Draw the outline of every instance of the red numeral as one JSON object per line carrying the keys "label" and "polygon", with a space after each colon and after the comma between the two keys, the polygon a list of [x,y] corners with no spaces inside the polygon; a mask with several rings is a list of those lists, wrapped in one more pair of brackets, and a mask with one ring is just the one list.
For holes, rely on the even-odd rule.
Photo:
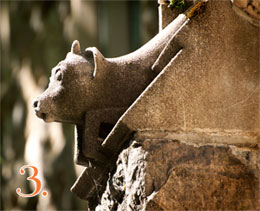
{"label": "red numeral", "polygon": [[21,167],[19,172],[20,172],[21,175],[24,175],[26,167],[27,168],[31,168],[33,171],[33,175],[29,177],[27,177],[28,182],[29,181],[33,181],[35,185],[35,189],[33,193],[29,194],[25,194],[21,192],[21,188],[17,188],[16,191],[17,194],[23,197],[33,197],[39,194],[41,190],[41,185],[42,187],[41,181],[37,178],[36,177],[38,174],[38,169],[34,166],[28,165],[26,165]]}

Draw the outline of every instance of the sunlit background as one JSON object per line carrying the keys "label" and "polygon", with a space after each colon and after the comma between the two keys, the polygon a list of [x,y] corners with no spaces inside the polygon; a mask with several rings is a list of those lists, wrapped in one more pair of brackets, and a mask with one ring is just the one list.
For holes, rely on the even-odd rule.
{"label": "sunlit background", "polygon": [[[1,210],[87,210],[87,202],[79,199],[69,190],[82,170],[73,163],[73,125],[53,123],[46,124],[35,116],[32,107],[32,102],[47,86],[51,68],[55,66],[60,60],[64,59],[66,54],[70,49],[72,41],[76,39],[80,41],[82,50],[87,47],[95,46],[102,52],[105,57],[114,57],[128,53],[136,49],[146,42],[158,32],[158,22],[157,1],[82,1],[78,0],[68,1],[8,1],[1,1],[0,15],[1,71],[1,175]],[[39,177],[43,184],[43,190],[48,191],[48,197],[43,197],[40,193],[37,197],[27,198],[20,197],[16,193],[16,188],[20,187],[23,193],[31,193],[34,189],[33,183],[26,181],[26,176],[19,175],[19,168],[26,164],[30,164],[39,167]],[[27,176],[32,173],[27,172]]]}

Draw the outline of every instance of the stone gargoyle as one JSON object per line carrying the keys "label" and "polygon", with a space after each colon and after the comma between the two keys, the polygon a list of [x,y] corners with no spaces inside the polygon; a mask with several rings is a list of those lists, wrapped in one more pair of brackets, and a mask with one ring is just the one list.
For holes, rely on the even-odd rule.
{"label": "stone gargoyle", "polygon": [[[186,16],[181,14],[169,25],[146,44],[142,47],[134,52],[118,58],[106,58],[94,47],[81,51],[79,41],[74,41],[71,48],[65,59],[52,69],[49,86],[33,103],[34,108],[37,116],[47,122],[58,122],[71,123],[76,125],[76,163],[87,166],[89,162],[105,162],[109,160],[112,155],[102,150],[102,143],[120,117],[157,75],[159,71],[153,71],[152,67],[169,40],[178,32],[186,20]],[[175,49],[170,52],[176,53],[182,48],[176,44]]]}

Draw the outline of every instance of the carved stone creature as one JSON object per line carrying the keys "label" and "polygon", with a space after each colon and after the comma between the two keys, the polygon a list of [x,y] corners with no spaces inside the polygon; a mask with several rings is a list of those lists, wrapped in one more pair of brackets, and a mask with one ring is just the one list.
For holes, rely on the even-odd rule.
{"label": "carved stone creature", "polygon": [[[52,69],[49,86],[46,91],[39,96],[33,103],[35,110],[37,116],[47,122],[60,122],[76,124],[78,137],[76,159],[77,163],[86,165],[90,161],[106,161],[110,155],[106,155],[102,150],[101,144],[119,118],[156,76],[157,72],[152,71],[152,66],[169,40],[179,31],[186,19],[186,15],[181,14],[173,22],[146,44],[136,51],[127,55],[116,58],[106,58],[94,47],[81,51],[79,41],[74,41],[72,45],[71,50],[63,61],[59,62],[57,66]],[[176,46],[176,53],[181,49]]]}

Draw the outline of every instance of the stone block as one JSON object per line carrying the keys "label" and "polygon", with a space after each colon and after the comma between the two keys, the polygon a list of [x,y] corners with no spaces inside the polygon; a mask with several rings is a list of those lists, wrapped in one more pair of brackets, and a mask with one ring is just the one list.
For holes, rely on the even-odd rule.
{"label": "stone block", "polygon": [[[184,131],[195,131],[206,130],[211,133],[219,133],[223,132],[232,135],[248,136],[247,141],[251,143],[259,143],[260,119],[259,101],[260,97],[259,52],[259,28],[250,23],[235,13],[229,1],[208,1],[204,12],[188,20],[175,36],[168,43],[155,63],[156,65],[154,69],[160,73],[130,107],[117,124],[103,144],[103,148],[115,147],[120,140],[113,139],[116,128],[123,124],[133,131],[155,130]],[[183,49],[174,57],[171,53],[175,46],[179,46]],[[162,64],[162,71],[159,65],[166,62],[166,66]]]}
{"label": "stone block", "polygon": [[[137,133],[130,146],[121,152],[117,161],[117,165],[115,173],[111,174],[107,184],[106,189],[96,210],[206,210],[256,210],[260,208],[259,176],[260,162],[258,145],[244,145],[202,144],[196,144],[187,142],[183,140],[172,139],[168,137],[185,137],[186,133],[163,132],[157,133],[153,131]],[[202,137],[197,136],[198,140],[195,142],[200,143]]]}

